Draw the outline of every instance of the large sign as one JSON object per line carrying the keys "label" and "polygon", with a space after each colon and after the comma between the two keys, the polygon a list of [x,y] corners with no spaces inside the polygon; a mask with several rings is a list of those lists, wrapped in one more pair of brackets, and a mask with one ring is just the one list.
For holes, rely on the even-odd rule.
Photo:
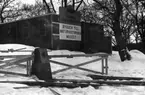
{"label": "large sign", "polygon": [[71,24],[80,25],[81,16],[80,12],[76,11],[75,10],[71,12],[68,8],[64,8],[60,7],[59,10],[60,14],[59,12],[60,16],[60,19],[59,19],[61,23],[67,23]]}
{"label": "large sign", "polygon": [[81,41],[81,26],[77,25],[74,25],[61,23],[59,25],[59,34],[60,40],[68,40]]}

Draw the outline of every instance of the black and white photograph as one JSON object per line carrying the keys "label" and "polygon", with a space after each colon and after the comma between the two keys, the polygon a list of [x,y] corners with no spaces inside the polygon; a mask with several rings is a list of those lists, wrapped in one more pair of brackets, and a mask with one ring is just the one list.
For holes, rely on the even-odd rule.
{"label": "black and white photograph", "polygon": [[145,95],[145,0],[0,0],[0,95]]}

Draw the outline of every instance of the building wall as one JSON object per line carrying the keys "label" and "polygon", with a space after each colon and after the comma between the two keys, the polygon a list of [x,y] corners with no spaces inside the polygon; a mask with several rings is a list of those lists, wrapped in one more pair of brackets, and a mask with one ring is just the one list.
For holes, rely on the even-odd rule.
{"label": "building wall", "polygon": [[[52,49],[66,49],[75,51],[75,50],[79,51],[92,52],[105,52],[110,53],[112,52],[111,41],[111,37],[105,37],[104,34],[103,27],[102,25],[86,23],[78,23],[74,24],[74,21],[71,25],[71,22],[60,22],[59,16],[60,15],[51,14],[49,15],[35,17],[27,19],[4,24],[0,24],[0,34],[1,32],[0,39],[0,44],[7,43],[14,43],[30,45],[38,47],[40,47]],[[63,25],[63,24],[67,26],[75,26],[80,27],[81,25],[81,31],[79,30],[81,33],[81,39],[63,39],[59,36],[64,36],[60,34],[60,23]],[[76,36],[78,36],[77,33]]]}

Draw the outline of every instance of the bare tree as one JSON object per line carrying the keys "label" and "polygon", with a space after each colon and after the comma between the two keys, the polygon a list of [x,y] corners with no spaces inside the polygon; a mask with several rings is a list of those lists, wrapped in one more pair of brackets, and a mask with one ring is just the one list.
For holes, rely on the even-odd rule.
{"label": "bare tree", "polygon": [[14,20],[16,18],[21,15],[20,12],[19,8],[20,6],[18,2],[16,5],[15,0],[1,0],[0,5],[0,19],[1,23],[3,23],[10,20]]}
{"label": "bare tree", "polygon": [[145,1],[143,0],[131,0],[129,4],[128,4],[127,0],[123,1],[125,0],[122,0],[122,3],[125,3],[123,4],[128,13],[129,13],[130,17],[130,18],[134,19],[131,21],[135,21],[133,22],[134,28],[135,31],[134,31],[136,38],[136,42],[141,41],[143,43],[144,47],[142,48],[145,48],[145,37],[144,24],[143,23],[144,19],[145,7],[144,8]]}
{"label": "bare tree", "polygon": [[120,0],[114,0],[115,4],[115,8],[116,8],[115,12],[113,14],[113,20],[114,20],[112,24],[113,24],[113,30],[115,35],[116,43],[117,41],[118,50],[121,60],[123,61],[127,59],[130,59],[130,56],[128,55],[130,55],[128,51],[127,52],[127,48],[125,40],[122,35],[122,31],[120,25],[121,27],[120,22],[120,18],[122,14],[123,11],[122,10],[123,8],[121,3]]}
{"label": "bare tree", "polygon": [[[50,0],[49,4],[46,0],[42,0],[47,9],[48,14],[49,13],[53,13],[51,12],[56,13],[55,6],[54,8],[53,0]],[[51,10],[52,8],[52,12]]]}
{"label": "bare tree", "polygon": [[45,8],[42,2],[38,1],[36,1],[35,5],[31,5],[25,4],[22,5],[21,10],[22,14],[23,14],[20,19],[22,19],[36,16],[43,15],[48,13],[47,9]]}
{"label": "bare tree", "polygon": [[[121,1],[122,0],[103,0],[101,1],[97,0],[93,0],[95,3],[95,7],[97,7],[100,12],[100,14],[103,16],[99,18],[99,19],[101,18],[103,22],[100,23],[105,23],[106,26],[108,26],[113,30],[115,38],[117,43],[117,47],[121,60],[123,61],[128,59],[129,61],[131,58],[131,56],[128,51],[125,38],[123,34],[123,30],[121,26],[122,26],[123,23],[121,23],[121,19],[123,14],[123,7]],[[95,19],[96,19],[97,16],[93,15],[92,18]]]}

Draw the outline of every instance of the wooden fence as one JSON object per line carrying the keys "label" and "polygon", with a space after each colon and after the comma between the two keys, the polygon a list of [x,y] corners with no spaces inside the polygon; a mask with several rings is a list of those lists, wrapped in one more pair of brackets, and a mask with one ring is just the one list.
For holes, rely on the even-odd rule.
{"label": "wooden fence", "polygon": [[[98,53],[94,54],[83,54],[69,55],[49,55],[49,58],[50,62],[54,63],[55,64],[66,66],[69,68],[66,68],[52,72],[52,74],[54,74],[68,70],[74,68],[86,71],[93,73],[106,74],[108,74],[108,57],[109,55],[105,53]],[[51,59],[54,58],[61,58],[66,57],[66,58],[81,57],[93,57],[91,56],[96,56],[96,59],[94,59],[90,61],[84,62],[76,65],[72,65],[60,62],[53,60]],[[100,72],[84,68],[83,68],[79,66],[83,66],[89,64],[93,62],[97,62],[98,61],[103,61],[101,62],[102,64],[102,71]]]}
{"label": "wooden fence", "polygon": [[[0,73],[9,74],[17,75],[26,76],[30,75],[31,64],[32,62],[33,56],[31,55],[2,55],[4,56],[0,56],[0,60],[1,58],[0,63]],[[20,72],[16,72],[10,71],[12,72],[6,71],[5,70],[6,67],[10,67],[14,65],[17,65],[21,67],[26,67],[26,74],[18,73]],[[21,63],[25,62],[27,63],[25,64],[21,64]],[[8,60],[5,60],[6,59]]]}
{"label": "wooden fence", "polygon": [[[73,68],[86,71],[93,73],[106,74],[108,74],[108,57],[109,55],[105,53],[98,53],[94,54],[82,54],[66,55],[48,55],[49,62],[60,65],[67,66],[67,68],[62,69],[52,72],[52,74],[54,74],[68,70],[72,69]],[[21,75],[25,76],[29,76],[31,71],[32,61],[34,57],[32,56],[34,55],[1,55],[0,58],[0,73],[9,74]],[[66,58],[81,57],[93,57],[91,56],[96,56],[96,59],[94,59],[90,61],[85,62],[77,64],[78,65],[72,65],[61,62],[59,62],[51,59],[54,58],[52,59],[57,58]],[[16,73],[17,72],[12,72],[4,71],[3,69],[9,66],[13,66],[11,65],[16,65],[26,67],[26,74],[22,74],[18,72]],[[81,66],[83,66],[89,64],[93,62],[98,62],[96,61],[101,61],[102,67],[102,71],[98,72],[100,71],[95,71],[93,70],[80,67]],[[27,63],[25,64],[20,64],[24,62],[25,62]],[[3,59],[8,59],[9,57],[9,60],[5,60]],[[30,52],[29,50],[28,52]]]}

